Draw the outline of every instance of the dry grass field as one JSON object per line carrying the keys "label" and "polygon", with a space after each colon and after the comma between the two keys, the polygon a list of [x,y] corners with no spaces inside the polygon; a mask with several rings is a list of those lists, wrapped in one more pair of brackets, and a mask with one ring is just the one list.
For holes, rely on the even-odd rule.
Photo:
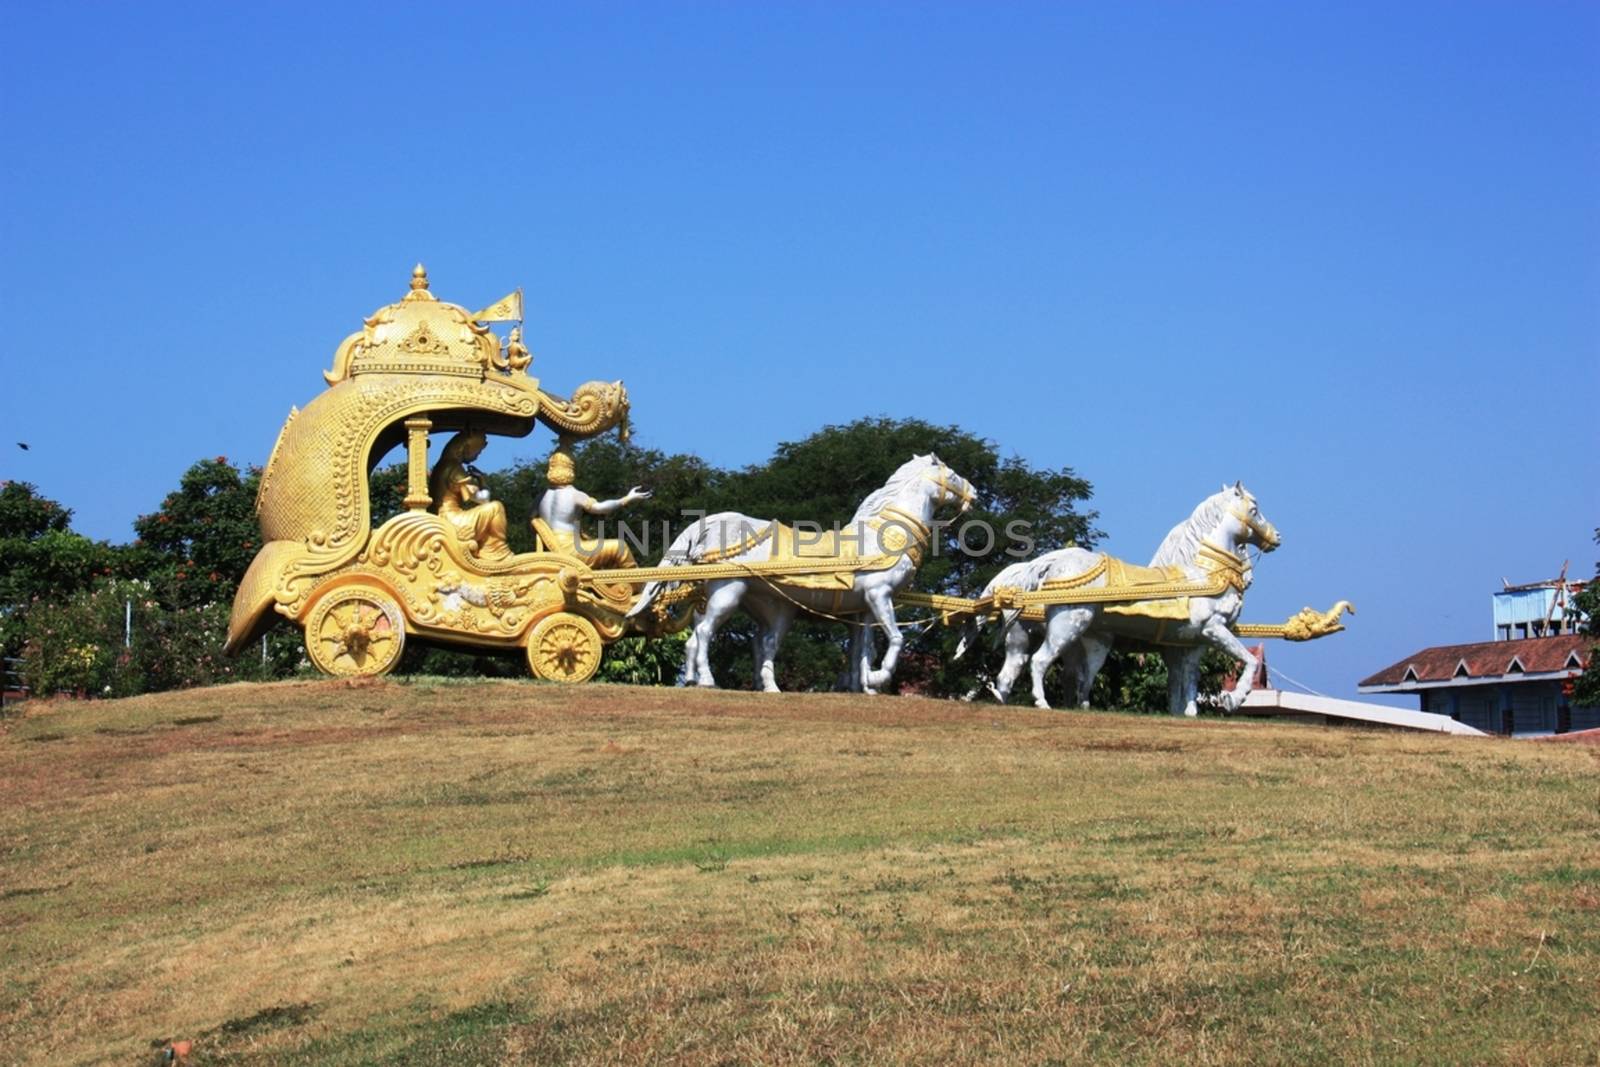
{"label": "dry grass field", "polygon": [[194,1064],[1396,1063],[1595,1063],[1600,1031],[1600,748],[1238,722],[1045,712],[918,700],[402,681],[238,686],[118,701],[41,705],[0,727],[0,1061],[46,1064],[145,1063],[165,1038],[194,1039]]}

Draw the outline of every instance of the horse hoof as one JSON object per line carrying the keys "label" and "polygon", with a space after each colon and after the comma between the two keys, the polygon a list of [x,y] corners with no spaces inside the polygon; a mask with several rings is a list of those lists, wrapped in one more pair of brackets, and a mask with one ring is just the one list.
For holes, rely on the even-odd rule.
{"label": "horse hoof", "polygon": [[1040,710],[1052,710],[1047,701],[1037,700],[1033,703],[1035,707]]}
{"label": "horse hoof", "polygon": [[703,679],[696,682],[695,685],[700,688],[707,689],[712,689],[716,688],[714,681],[707,679]]}
{"label": "horse hoof", "polygon": [[774,694],[780,693],[782,691],[775,685],[766,685],[768,686],[763,686],[761,690],[763,693]]}

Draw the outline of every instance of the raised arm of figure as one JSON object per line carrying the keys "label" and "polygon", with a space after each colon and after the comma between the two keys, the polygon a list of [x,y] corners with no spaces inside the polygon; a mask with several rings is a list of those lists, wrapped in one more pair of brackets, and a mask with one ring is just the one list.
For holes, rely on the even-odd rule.
{"label": "raised arm of figure", "polygon": [[597,501],[585,494],[582,498],[582,505],[588,513],[597,516],[608,516],[637,501],[647,499],[651,496],[651,492],[635,486],[622,498],[603,501]]}

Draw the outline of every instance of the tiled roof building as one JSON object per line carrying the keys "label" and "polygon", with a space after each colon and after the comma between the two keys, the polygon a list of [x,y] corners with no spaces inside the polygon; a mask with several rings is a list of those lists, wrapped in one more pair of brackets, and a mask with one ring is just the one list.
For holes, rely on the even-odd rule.
{"label": "tiled roof building", "polygon": [[1508,601],[1522,600],[1532,587],[1516,587],[1496,595],[1496,631],[1501,634],[1543,633],[1551,636],[1533,636],[1425,648],[1360,681],[1359,690],[1364,693],[1417,693],[1421,710],[1447,716],[1487,732],[1519,735],[1556,733],[1600,727],[1600,709],[1571,706],[1568,683],[1586,668],[1595,645],[1594,638],[1573,632],[1569,619],[1564,625],[1552,618],[1515,629],[1508,623]]}

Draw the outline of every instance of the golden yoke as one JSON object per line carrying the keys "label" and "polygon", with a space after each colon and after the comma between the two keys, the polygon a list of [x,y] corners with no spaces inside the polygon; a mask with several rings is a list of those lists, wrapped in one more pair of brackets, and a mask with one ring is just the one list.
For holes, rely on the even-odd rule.
{"label": "golden yoke", "polygon": [[[379,309],[338,346],[322,392],[302,409],[291,409],[262,473],[256,506],[264,542],[237,590],[225,649],[235,653],[265,630],[273,610],[307,628],[307,648],[318,667],[338,673],[382,673],[392,662],[371,670],[356,652],[402,643],[405,631],[470,645],[529,645],[550,635],[539,630],[546,615],[563,610],[560,623],[615,638],[623,628],[599,607],[603,595],[563,591],[556,577],[562,566],[584,567],[564,556],[499,556],[493,535],[504,521],[503,505],[469,507],[466,500],[434,499],[428,484],[428,433],[472,428],[496,435],[525,436],[540,422],[571,439],[590,437],[619,426],[628,414],[628,397],[620,382],[587,382],[566,399],[541,389],[539,380],[504,357],[494,333],[463,307],[436,299],[419,264],[404,299]],[[374,531],[368,478],[388,451],[403,444],[408,452],[407,510]],[[342,602],[320,614],[322,600]],[[453,527],[471,537],[441,536]],[[625,601],[609,606],[619,620]]]}

